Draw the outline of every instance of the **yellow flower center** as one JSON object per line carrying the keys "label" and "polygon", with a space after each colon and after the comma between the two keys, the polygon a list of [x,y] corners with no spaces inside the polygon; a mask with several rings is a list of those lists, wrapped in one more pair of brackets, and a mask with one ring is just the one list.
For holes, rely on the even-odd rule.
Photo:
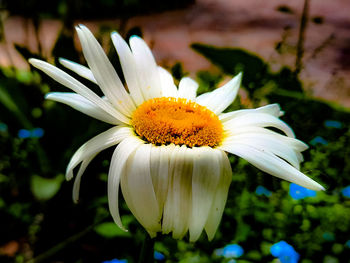
{"label": "yellow flower center", "polygon": [[222,124],[217,116],[211,111],[205,107],[185,99],[169,97],[163,97],[148,100],[138,107],[133,113],[131,122],[137,134],[142,138],[150,143],[157,145],[165,145],[173,143],[179,145],[187,145],[188,147],[201,146],[206,146],[215,147],[221,142],[223,135],[223,129]]}

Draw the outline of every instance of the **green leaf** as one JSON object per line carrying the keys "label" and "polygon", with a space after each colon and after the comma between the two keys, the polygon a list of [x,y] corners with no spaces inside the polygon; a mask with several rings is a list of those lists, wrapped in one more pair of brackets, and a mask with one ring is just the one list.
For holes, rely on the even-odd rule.
{"label": "green leaf", "polygon": [[96,233],[106,238],[123,237],[131,237],[131,234],[128,232],[126,232],[121,229],[113,222],[105,222],[96,226],[94,229]]}
{"label": "green leaf", "polygon": [[43,201],[48,200],[55,196],[55,195],[59,190],[61,185],[64,180],[64,175],[60,174],[54,178],[45,178],[36,175],[32,176],[31,181],[31,190],[33,194],[38,200],[42,200]]}

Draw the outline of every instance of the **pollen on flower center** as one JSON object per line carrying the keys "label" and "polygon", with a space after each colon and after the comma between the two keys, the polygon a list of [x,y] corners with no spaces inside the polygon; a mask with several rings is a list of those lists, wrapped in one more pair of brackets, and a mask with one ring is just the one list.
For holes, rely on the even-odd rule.
{"label": "pollen on flower center", "polygon": [[132,116],[132,124],[137,134],[147,141],[156,145],[164,145],[173,143],[179,145],[186,145],[190,147],[199,146],[206,146],[215,147],[221,142],[223,135],[223,130],[221,122],[215,114],[205,107],[185,99],[169,97],[162,97],[149,100],[145,102],[136,109]]}

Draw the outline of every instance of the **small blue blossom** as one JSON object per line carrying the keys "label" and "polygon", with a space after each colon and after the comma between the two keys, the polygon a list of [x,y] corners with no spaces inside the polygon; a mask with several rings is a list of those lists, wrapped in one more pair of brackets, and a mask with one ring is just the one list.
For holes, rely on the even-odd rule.
{"label": "small blue blossom", "polygon": [[226,258],[237,258],[243,255],[244,254],[244,250],[243,249],[240,245],[236,244],[231,244],[224,247],[222,252],[222,256]]}
{"label": "small blue blossom", "polygon": [[342,189],[342,192],[343,196],[350,198],[350,185]]}
{"label": "small blue blossom", "polygon": [[41,138],[44,134],[44,130],[41,128],[35,128],[31,130],[24,129],[20,129],[18,133],[18,137],[22,139],[31,138]]}
{"label": "small blue blossom", "polygon": [[157,251],[154,251],[154,259],[159,261],[163,261],[165,258],[165,256],[161,253]]}
{"label": "small blue blossom", "polygon": [[122,260],[117,259],[113,259],[111,260],[104,261],[101,263],[127,263],[128,262],[127,259],[120,259]]}
{"label": "small blue blossom", "polygon": [[7,132],[8,128],[8,126],[4,123],[0,123],[0,132]]}
{"label": "small blue blossom", "polygon": [[283,241],[280,241],[271,246],[270,251],[272,255],[278,258],[281,262],[282,263],[297,263],[299,260],[300,256],[294,249],[291,245],[286,242],[282,240]]}
{"label": "small blue blossom", "polygon": [[310,142],[311,145],[316,146],[317,144],[326,145],[328,144],[328,141],[324,139],[324,138],[320,136],[317,136],[313,138]]}
{"label": "small blue blossom", "polygon": [[342,123],[338,121],[334,120],[326,120],[324,123],[325,127],[330,128],[334,128],[338,129],[342,128]]}
{"label": "small blue blossom", "polygon": [[267,197],[271,196],[271,192],[267,189],[264,187],[260,185],[256,188],[256,189],[255,193],[260,196],[263,195],[267,196]]}
{"label": "small blue blossom", "polygon": [[298,200],[309,197],[313,197],[316,196],[316,191],[308,189],[293,183],[290,184],[289,193],[290,195],[293,199]]}

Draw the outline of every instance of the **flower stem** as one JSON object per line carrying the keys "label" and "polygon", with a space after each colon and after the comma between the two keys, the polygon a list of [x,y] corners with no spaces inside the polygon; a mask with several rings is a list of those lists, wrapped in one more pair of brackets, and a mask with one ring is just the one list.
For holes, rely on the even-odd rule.
{"label": "flower stem", "polygon": [[146,235],[142,245],[140,256],[138,262],[139,263],[153,263],[154,261],[154,248],[155,238],[151,238],[147,233]]}

